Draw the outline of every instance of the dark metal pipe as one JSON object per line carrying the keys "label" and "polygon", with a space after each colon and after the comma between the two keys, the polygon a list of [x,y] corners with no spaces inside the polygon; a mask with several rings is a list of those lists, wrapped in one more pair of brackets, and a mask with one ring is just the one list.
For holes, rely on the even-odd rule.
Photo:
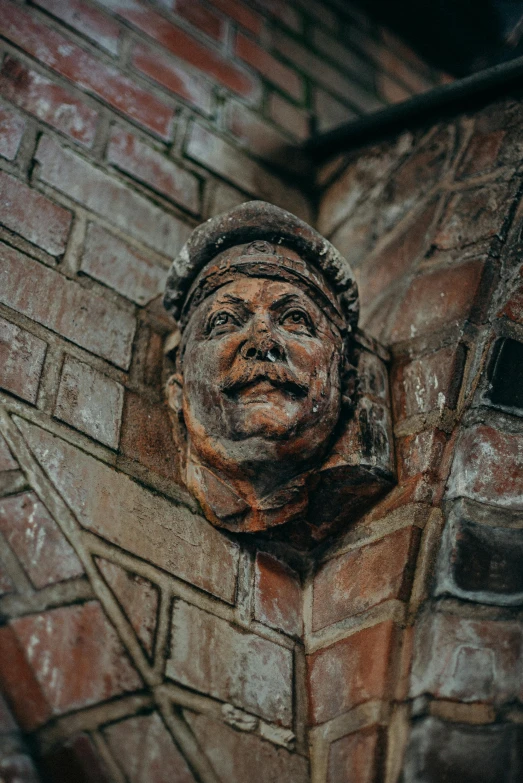
{"label": "dark metal pipe", "polygon": [[500,97],[510,91],[523,90],[523,55],[506,63],[494,66],[472,75],[413,97],[400,104],[396,104],[363,117],[308,140],[304,145],[304,152],[316,163],[324,161],[338,153],[377,142],[401,132],[435,122],[443,118],[475,108],[480,104]]}

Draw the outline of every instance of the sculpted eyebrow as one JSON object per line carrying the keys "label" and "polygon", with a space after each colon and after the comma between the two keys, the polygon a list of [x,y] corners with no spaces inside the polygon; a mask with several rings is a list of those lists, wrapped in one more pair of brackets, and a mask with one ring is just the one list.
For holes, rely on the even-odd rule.
{"label": "sculpted eyebrow", "polygon": [[270,307],[270,310],[278,309],[283,306],[287,304],[292,303],[300,304],[303,306],[306,304],[300,296],[291,292],[280,297],[273,302]]}
{"label": "sculpted eyebrow", "polygon": [[219,307],[224,304],[231,304],[239,306],[248,309],[247,303],[242,299],[231,294],[225,294],[217,300],[214,304]]}

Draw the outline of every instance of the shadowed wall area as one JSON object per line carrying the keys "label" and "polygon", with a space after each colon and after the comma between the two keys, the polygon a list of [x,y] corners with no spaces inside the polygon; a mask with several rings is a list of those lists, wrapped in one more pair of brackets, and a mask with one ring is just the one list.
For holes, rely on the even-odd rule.
{"label": "shadowed wall area", "polygon": [[[521,267],[523,106],[518,97],[337,157],[317,171],[296,151],[312,120],[325,128],[366,110],[348,93],[383,102],[383,78],[404,86],[397,71],[386,71],[381,54],[399,52],[360,14],[341,3],[284,2],[141,3],[137,0],[0,2],[0,433],[0,777],[31,783],[235,783],[414,783],[423,782],[517,783],[523,775],[521,724],[523,457],[521,370],[523,354],[523,280]],[[306,552],[286,541],[213,529],[183,486],[164,395],[164,348],[174,327],[160,301],[170,261],[199,222],[254,197],[273,202],[311,222],[353,264],[360,289],[362,329],[377,340],[390,377],[367,369],[363,392],[378,404],[390,402],[393,410],[397,483],[370,511]],[[367,87],[350,73],[355,52],[369,66]],[[432,84],[440,77],[414,58],[405,65]]]}

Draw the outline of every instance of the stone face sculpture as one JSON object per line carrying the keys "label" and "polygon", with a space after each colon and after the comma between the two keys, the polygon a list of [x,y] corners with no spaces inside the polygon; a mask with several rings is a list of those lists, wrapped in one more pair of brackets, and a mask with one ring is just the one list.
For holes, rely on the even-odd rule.
{"label": "stone face sculpture", "polygon": [[[363,506],[391,485],[392,475],[386,370],[378,347],[356,330],[359,295],[351,268],[334,247],[298,218],[268,203],[250,202],[198,226],[174,262],[167,283],[164,304],[179,324],[174,351],[175,371],[167,382],[168,403],[173,413],[174,433],[180,452],[184,480],[211,523],[235,532],[263,531],[286,523],[293,538],[317,540],[340,524],[347,512]],[[363,354],[368,378],[377,388],[366,391],[357,385],[357,366]]]}

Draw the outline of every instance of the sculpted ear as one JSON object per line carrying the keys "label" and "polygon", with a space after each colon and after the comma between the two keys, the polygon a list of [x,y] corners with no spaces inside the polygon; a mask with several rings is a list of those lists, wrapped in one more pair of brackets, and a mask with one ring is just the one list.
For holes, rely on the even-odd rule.
{"label": "sculpted ear", "polygon": [[179,373],[175,373],[169,377],[166,384],[166,396],[168,405],[178,421],[183,421],[183,376]]}

